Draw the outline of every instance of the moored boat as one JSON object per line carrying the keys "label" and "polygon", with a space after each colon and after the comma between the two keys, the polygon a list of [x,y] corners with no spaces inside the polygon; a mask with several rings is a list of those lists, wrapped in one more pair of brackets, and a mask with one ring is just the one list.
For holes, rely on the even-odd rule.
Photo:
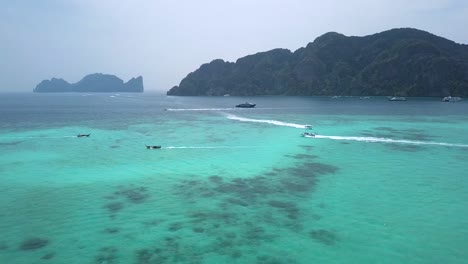
{"label": "moored boat", "polygon": [[459,97],[456,97],[448,96],[446,97],[445,97],[441,100],[444,102],[456,102],[461,100],[463,98]]}
{"label": "moored boat", "polygon": [[391,101],[406,101],[406,98],[404,97],[392,97],[387,100]]}
{"label": "moored boat", "polygon": [[151,146],[146,145],[146,148],[149,149],[160,149],[161,147],[162,146],[153,145],[149,145]]}
{"label": "moored boat", "polygon": [[77,137],[88,137],[91,135],[89,134],[78,134]]}
{"label": "moored boat", "polygon": [[236,105],[236,107],[243,108],[253,108],[257,105],[256,104],[252,104],[248,102],[243,103],[238,105]]}

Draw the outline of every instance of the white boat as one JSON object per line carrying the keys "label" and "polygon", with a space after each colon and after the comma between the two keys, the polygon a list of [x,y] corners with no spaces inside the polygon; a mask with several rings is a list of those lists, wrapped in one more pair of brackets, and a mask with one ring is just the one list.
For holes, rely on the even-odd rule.
{"label": "white boat", "polygon": [[454,97],[448,96],[446,97],[445,97],[441,100],[444,102],[456,102],[461,100],[463,98],[459,97]]}
{"label": "white boat", "polygon": [[305,132],[301,135],[304,137],[315,137],[315,134],[310,132]]}
{"label": "white boat", "polygon": [[389,101],[406,101],[406,98],[404,97],[393,97],[389,98]]}

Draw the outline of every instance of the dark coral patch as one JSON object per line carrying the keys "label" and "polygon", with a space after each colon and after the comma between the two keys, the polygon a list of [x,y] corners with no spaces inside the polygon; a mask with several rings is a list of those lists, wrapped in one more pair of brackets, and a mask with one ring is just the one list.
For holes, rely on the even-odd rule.
{"label": "dark coral patch", "polygon": [[104,232],[108,234],[115,234],[120,232],[120,229],[115,227],[112,227],[104,229]]}
{"label": "dark coral patch", "polygon": [[15,141],[13,142],[0,142],[0,146],[14,146],[19,144],[23,142],[19,141]]}
{"label": "dark coral patch", "polygon": [[249,203],[246,202],[240,199],[234,198],[230,198],[226,199],[226,203],[227,202],[231,204],[237,205],[245,207],[249,206]]}
{"label": "dark coral patch", "polygon": [[286,155],[284,156],[299,160],[309,160],[317,158],[318,156],[310,154],[296,154],[294,155]]}
{"label": "dark coral patch", "polygon": [[276,172],[269,172],[265,173],[265,176],[269,177],[273,177],[278,175],[278,173]]}
{"label": "dark coral patch", "polygon": [[288,208],[296,206],[293,203],[289,202],[285,202],[273,200],[271,201],[269,201],[268,204],[273,207],[280,208],[285,209],[283,208]]}
{"label": "dark coral patch", "polygon": [[306,192],[310,191],[312,186],[310,184],[308,185],[303,183],[303,182],[289,180],[283,179],[280,182],[284,188],[284,190],[286,190],[290,193],[302,192]]}
{"label": "dark coral patch", "polygon": [[206,211],[202,212],[200,211],[198,212],[193,212],[187,215],[191,220],[192,223],[204,223],[208,221],[212,221],[214,222],[213,226],[217,228],[218,226],[219,228],[220,223],[228,224],[232,224],[238,221],[238,215],[234,213],[230,212],[216,212]]}
{"label": "dark coral patch", "polygon": [[182,228],[183,227],[182,223],[178,222],[174,222],[176,223],[171,223],[169,226],[168,230],[172,232],[174,232]]}
{"label": "dark coral patch", "polygon": [[235,250],[233,251],[232,251],[230,255],[232,257],[230,258],[237,259],[239,258],[242,257],[242,252],[239,250]]}
{"label": "dark coral patch", "polygon": [[267,233],[263,227],[257,226],[252,226],[246,229],[245,238],[251,242],[249,243],[258,244],[259,244],[264,241],[272,241],[274,237],[273,235]]}
{"label": "dark coral patch", "polygon": [[216,176],[211,176],[207,179],[211,180],[209,181],[216,184],[221,184],[223,180],[223,178],[219,176],[215,175]]}
{"label": "dark coral patch", "polygon": [[299,145],[300,147],[305,149],[307,150],[311,150],[315,147],[314,146],[308,145]]}
{"label": "dark coral patch", "polygon": [[290,202],[286,202],[274,200],[270,201],[269,200],[268,204],[273,207],[280,209],[286,213],[288,218],[293,219],[297,219],[299,214],[299,210],[296,204]]}
{"label": "dark coral patch", "polygon": [[117,257],[117,252],[118,250],[114,247],[103,247],[99,249],[99,253],[95,256],[94,263],[98,264],[102,264],[104,263],[109,264],[113,264],[118,262]]}
{"label": "dark coral patch", "polygon": [[102,197],[107,200],[113,200],[119,198],[117,196],[113,195],[109,195]]}
{"label": "dark coral patch", "polygon": [[325,164],[316,162],[308,162],[303,165],[304,168],[309,171],[319,175],[327,174],[331,174],[336,172],[337,171],[337,167],[330,165]]}
{"label": "dark coral patch", "polygon": [[373,136],[377,137],[396,138],[406,139],[408,140],[425,141],[429,140],[434,137],[428,134],[424,132],[426,131],[419,129],[397,129],[389,127],[376,127],[375,130],[380,131],[392,132],[389,134],[374,134]]}
{"label": "dark coral patch", "polygon": [[335,232],[323,229],[319,229],[317,230],[312,230],[309,234],[311,238],[317,241],[326,245],[333,245],[335,244],[340,240]]}
{"label": "dark coral patch", "polygon": [[136,251],[136,262],[133,263],[142,264],[165,263],[192,263],[194,264],[203,263],[203,259],[202,254],[198,251],[194,250],[193,245],[185,246],[180,243],[181,238],[177,236],[172,237],[166,237],[163,241],[159,241],[156,247],[141,249]]}
{"label": "dark coral patch", "polygon": [[5,243],[0,243],[0,251],[5,250],[6,250],[10,247]]}
{"label": "dark coral patch", "polygon": [[262,256],[257,256],[257,259],[256,263],[259,264],[292,264],[296,263],[296,261],[292,259],[286,258],[280,257],[282,256],[278,256],[260,255]]}
{"label": "dark coral patch", "polygon": [[[207,253],[220,254],[233,259],[242,258],[243,249],[247,247],[255,249],[264,243],[269,243],[277,238],[276,231],[280,229],[287,229],[292,232],[299,233],[304,232],[304,225],[299,218],[319,220],[308,211],[303,213],[295,202],[302,197],[307,197],[319,180],[319,176],[336,172],[338,168],[333,166],[317,162],[317,157],[313,155],[299,154],[301,155],[289,155],[290,158],[298,159],[298,166],[285,168],[273,168],[268,172],[252,177],[227,178],[216,175],[202,179],[195,176],[174,186],[174,194],[183,198],[191,205],[194,211],[187,212],[185,216],[189,218],[188,224],[195,236],[206,237],[209,244],[201,248],[193,249],[194,245],[184,245],[183,238],[174,237],[169,241],[157,243],[159,251],[155,253],[155,248],[148,248],[137,253],[140,263],[153,263],[153,259],[157,259],[162,263],[169,263],[186,259],[194,250],[199,256],[198,261],[203,261],[202,256]],[[281,256],[267,256],[263,259],[256,259],[258,263],[293,263],[295,261]],[[169,230],[176,231],[183,227],[181,223],[173,223],[167,226]],[[217,203],[209,202],[217,208],[206,207],[204,202],[209,200],[219,201]],[[171,250],[176,253],[169,254]]]}
{"label": "dark coral patch", "polygon": [[123,203],[119,202],[111,202],[113,203],[109,203],[104,206],[104,208],[106,208],[109,212],[114,213],[115,213],[123,209],[124,207]]}
{"label": "dark coral patch", "polygon": [[144,202],[149,198],[149,194],[147,192],[147,188],[145,187],[127,187],[122,189],[114,193],[115,195],[122,196],[126,197],[130,202],[138,204]]}
{"label": "dark coral patch", "polygon": [[149,220],[142,223],[147,227],[152,227],[157,226],[163,222],[165,221],[158,219],[152,219],[154,220]]}
{"label": "dark coral patch", "polygon": [[41,259],[45,260],[49,260],[53,258],[54,258],[55,254],[55,252],[52,252],[48,253],[42,256]]}
{"label": "dark coral patch", "polygon": [[25,240],[20,244],[19,249],[27,251],[28,250],[33,250],[41,248],[47,246],[49,242],[47,239],[39,238],[32,238]]}
{"label": "dark coral patch", "polygon": [[200,196],[206,198],[211,197],[214,195],[213,190],[207,183],[197,180],[184,180],[180,182],[182,183],[176,185],[174,193],[181,196],[185,197],[186,199],[190,199],[194,197]]}
{"label": "dark coral patch", "polygon": [[138,264],[142,264],[163,263],[167,263],[168,258],[169,257],[162,254],[160,249],[156,248],[151,250],[149,249],[142,249],[137,251],[136,254],[136,263]]}
{"label": "dark coral patch", "polygon": [[265,177],[256,177],[254,178],[245,179],[241,178],[237,178],[225,183],[218,185],[215,189],[218,193],[227,194],[232,194],[238,198],[243,200],[243,203],[251,203],[255,201],[259,196],[263,196],[274,192],[274,190],[270,188],[271,184],[269,184]]}
{"label": "dark coral patch", "polygon": [[416,152],[420,151],[424,149],[425,148],[419,145],[403,144],[388,144],[385,146],[387,146],[393,150],[409,152]]}
{"label": "dark coral patch", "polygon": [[224,234],[225,237],[229,239],[233,239],[237,237],[236,233],[232,232],[228,232]]}
{"label": "dark coral patch", "polygon": [[202,233],[206,230],[204,228],[200,227],[194,227],[192,230],[193,232],[198,233]]}

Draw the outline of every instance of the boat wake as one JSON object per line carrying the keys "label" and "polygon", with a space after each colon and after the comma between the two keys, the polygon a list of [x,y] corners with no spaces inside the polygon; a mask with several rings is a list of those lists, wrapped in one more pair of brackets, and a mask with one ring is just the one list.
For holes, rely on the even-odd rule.
{"label": "boat wake", "polygon": [[164,110],[169,111],[224,111],[237,110],[239,109],[233,108],[184,108],[167,108]]}
{"label": "boat wake", "polygon": [[255,146],[169,146],[167,147],[163,147],[166,149],[231,149],[248,148],[259,148]]}
{"label": "boat wake", "polygon": [[15,137],[0,137],[0,139],[52,139],[69,138],[75,138],[78,136],[74,135],[76,136],[33,136]]}
{"label": "boat wake", "polygon": [[321,135],[309,136],[305,135],[304,137],[320,139],[344,140],[351,141],[355,141],[375,143],[393,143],[402,144],[425,145],[434,145],[452,147],[459,147],[468,148],[468,144],[459,144],[439,142],[423,141],[408,140],[392,139],[388,138],[368,137],[361,137],[331,136]]}
{"label": "boat wake", "polygon": [[280,107],[274,108],[260,107],[257,107],[253,108],[167,108],[163,110],[170,111],[242,111],[263,110],[276,110],[295,109],[303,109],[312,108],[310,107]]}
{"label": "boat wake", "polygon": [[264,123],[280,126],[284,126],[302,129],[306,129],[310,128],[310,125],[305,125],[293,123],[289,123],[275,120],[259,119],[254,119],[242,117],[231,114],[225,114],[228,119],[235,120],[243,122],[247,122]]}

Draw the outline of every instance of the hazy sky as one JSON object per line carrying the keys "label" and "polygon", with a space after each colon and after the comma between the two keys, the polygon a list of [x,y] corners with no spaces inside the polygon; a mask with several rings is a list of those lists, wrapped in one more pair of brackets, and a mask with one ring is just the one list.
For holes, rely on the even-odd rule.
{"label": "hazy sky", "polygon": [[468,1],[462,0],[250,0],[132,0],[0,0],[0,91],[31,91],[41,80],[58,77],[74,83],[87,74],[97,72],[114,74],[126,81],[133,76],[143,75],[145,89],[165,91],[176,85],[190,72],[198,68],[202,64],[218,58],[231,61],[246,55],[275,48],[287,48],[293,51],[305,45],[326,32],[335,31],[346,35],[362,36],[398,27],[412,27],[424,30],[460,43],[468,43]]}

